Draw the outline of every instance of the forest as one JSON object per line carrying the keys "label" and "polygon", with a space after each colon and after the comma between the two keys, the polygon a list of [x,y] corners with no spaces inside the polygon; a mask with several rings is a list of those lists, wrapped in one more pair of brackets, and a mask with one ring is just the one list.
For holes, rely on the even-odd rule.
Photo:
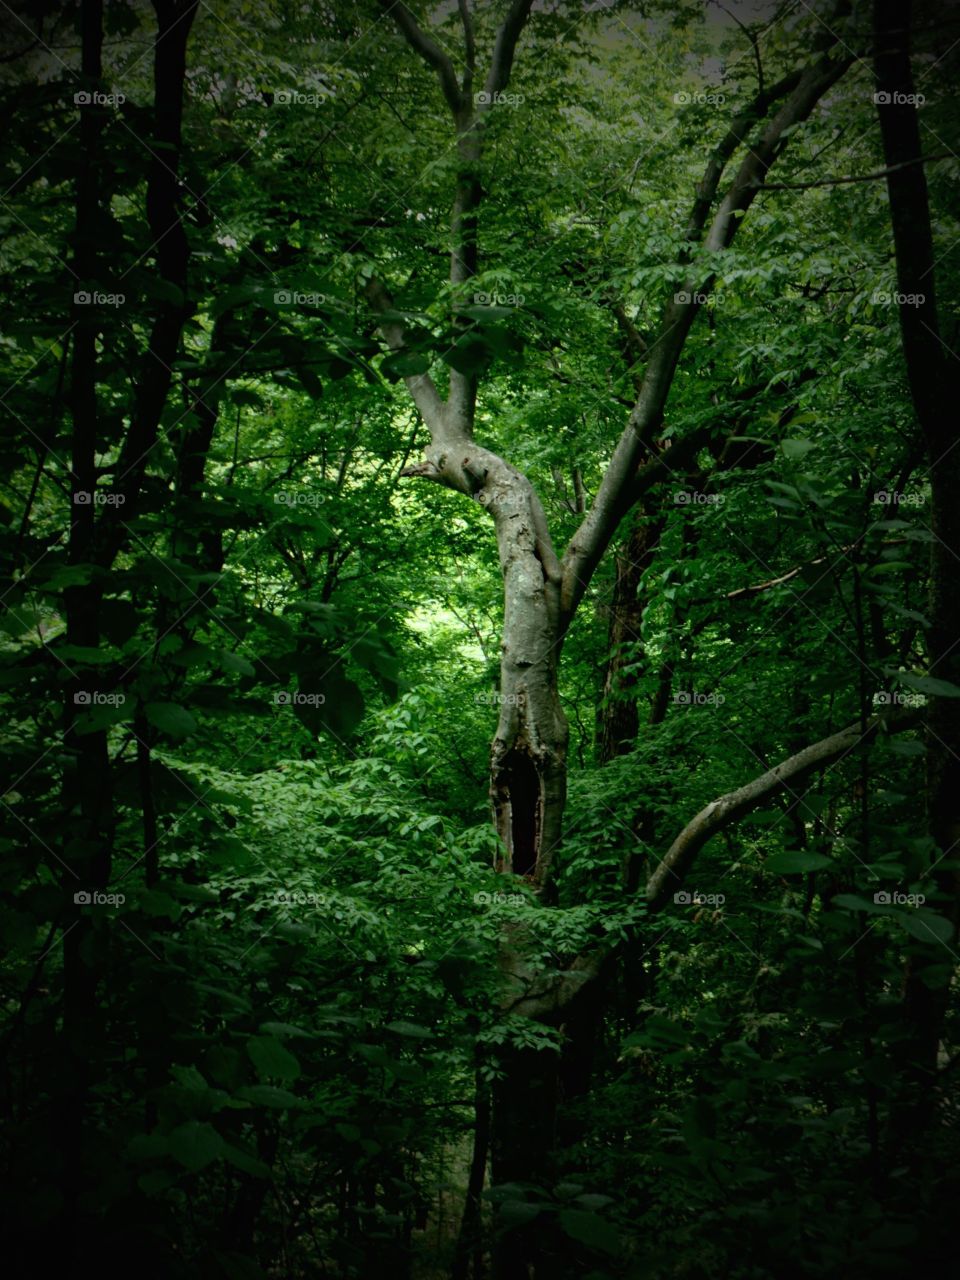
{"label": "forest", "polygon": [[8,1275],[83,1274],[141,1280],[797,1280],[950,1274],[960,1193],[960,157],[960,8],[923,0],[1,0],[0,399],[0,1094]]}

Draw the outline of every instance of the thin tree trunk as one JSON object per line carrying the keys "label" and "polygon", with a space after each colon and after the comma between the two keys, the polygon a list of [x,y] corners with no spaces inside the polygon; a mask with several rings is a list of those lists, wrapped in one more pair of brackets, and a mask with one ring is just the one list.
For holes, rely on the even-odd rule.
{"label": "thin tree trunk", "polygon": [[598,712],[597,763],[602,765],[634,748],[639,727],[639,711],[635,691],[638,680],[636,669],[644,604],[639,595],[642,576],[654,559],[664,524],[664,520],[650,521],[643,507],[639,507],[634,515],[627,540],[616,560],[616,574],[610,608],[607,649],[608,653],[604,675],[602,698]]}
{"label": "thin tree trunk", "polygon": [[473,1280],[479,1280],[482,1272],[482,1194],[486,1175],[487,1157],[491,1134],[490,1087],[477,1069],[475,1085],[473,1148],[467,1190],[450,1280],[467,1280],[471,1260],[473,1264]]}

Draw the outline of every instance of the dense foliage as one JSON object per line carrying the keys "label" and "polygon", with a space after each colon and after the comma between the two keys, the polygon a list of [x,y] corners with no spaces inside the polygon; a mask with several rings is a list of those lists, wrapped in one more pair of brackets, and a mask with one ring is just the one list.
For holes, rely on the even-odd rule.
{"label": "dense foliage", "polygon": [[[957,15],[920,4],[911,17],[922,163],[891,165],[875,77],[884,6],[584,2],[419,4],[48,0],[5,8],[0,279],[9,304],[2,336],[2,853],[0,888],[5,1193],[14,1275],[54,1260],[109,1275],[244,1280],[268,1276],[776,1277],[879,1276],[950,1260],[960,1113],[956,962],[960,860],[937,814],[940,752],[957,759],[942,721],[960,697],[947,632],[951,589],[936,548],[960,553],[933,514],[939,480],[917,381],[887,171],[925,173],[939,309],[938,360],[957,361]],[[485,497],[434,484],[417,462],[435,434],[411,394],[428,373],[443,396],[474,388],[476,438],[534,486],[558,549],[577,541],[687,281],[692,263],[705,281],[642,474],[558,650],[557,692],[570,729],[566,811],[548,885],[535,868],[511,876],[489,812],[489,741],[508,698],[500,675],[508,562]],[[803,117],[780,128],[771,159],[720,249],[689,230],[710,167],[735,119],[746,119],[716,200],[794,85],[755,105],[824,50],[847,61]],[[643,892],[677,837],[704,807],[853,724],[852,743],[732,812],[661,897]],[[515,11],[516,57],[483,122],[483,152],[466,171],[431,43],[462,70],[491,62]],[[472,243],[449,210],[469,188],[478,257],[458,279]],[[553,998],[582,967],[583,993]]]}

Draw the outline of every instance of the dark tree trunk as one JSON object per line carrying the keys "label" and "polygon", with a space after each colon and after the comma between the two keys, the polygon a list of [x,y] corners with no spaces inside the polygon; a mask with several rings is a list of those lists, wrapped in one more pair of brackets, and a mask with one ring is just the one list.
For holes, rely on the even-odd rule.
{"label": "dark tree trunk", "polygon": [[[960,454],[957,448],[956,407],[960,385],[954,360],[941,341],[935,292],[935,257],[921,144],[910,55],[912,6],[909,0],[875,0],[874,13],[878,113],[888,174],[887,179],[899,292],[918,296],[919,304],[898,306],[902,343],[913,402],[926,444],[932,500],[931,587],[928,644],[931,675],[960,687]],[[905,1010],[912,1027],[908,1069],[910,1090],[897,1127],[919,1137],[935,1100],[937,1054],[950,989],[944,984],[928,986],[923,970],[943,959],[941,947],[932,945],[928,956],[912,959],[905,984]],[[960,698],[932,697],[928,717],[926,801],[930,834],[944,857],[956,859],[960,831]],[[954,941],[957,933],[960,874],[940,871],[936,880],[954,920]]]}
{"label": "dark tree trunk", "polygon": [[640,717],[636,698],[638,649],[640,645],[643,602],[640,596],[641,579],[656,554],[664,520],[651,521],[641,506],[634,515],[627,540],[616,559],[616,574],[611,601],[608,634],[608,654],[604,675],[602,698],[598,712],[597,763],[603,764],[631,750],[636,742]]}
{"label": "dark tree trunk", "polygon": [[486,1174],[488,1153],[491,1137],[491,1107],[490,1088],[478,1068],[475,1083],[473,1148],[467,1190],[450,1280],[467,1280],[472,1261],[474,1280],[478,1280],[481,1273],[480,1261],[483,1253],[482,1226],[482,1196]]}

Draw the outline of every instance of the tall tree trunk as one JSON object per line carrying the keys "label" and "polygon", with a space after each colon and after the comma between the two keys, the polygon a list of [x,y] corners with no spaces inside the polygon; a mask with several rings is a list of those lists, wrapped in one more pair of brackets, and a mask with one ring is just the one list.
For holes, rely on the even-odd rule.
{"label": "tall tree trunk", "polygon": [[[80,675],[68,685],[65,718],[69,763],[64,776],[65,838],[63,852],[65,899],[63,997],[63,1091],[58,1103],[60,1136],[62,1213],[58,1231],[63,1260],[78,1260],[85,1252],[79,1202],[84,1182],[84,1160],[90,1104],[88,1092],[91,1047],[95,1042],[97,976],[88,956],[93,920],[84,914],[78,894],[106,888],[112,864],[112,815],[109,760],[105,730],[79,737],[75,726],[78,710],[90,696],[87,677]],[[87,565],[95,559],[96,521],[96,460],[99,422],[97,387],[99,325],[94,306],[78,308],[70,381],[73,487],[69,550],[71,563]],[[83,289],[95,281],[97,273],[96,224],[102,201],[101,135],[105,126],[105,108],[92,104],[81,108],[80,135],[82,160],[76,188],[75,276]],[[67,642],[91,650],[98,649],[100,592],[92,583],[66,591]],[[82,71],[85,82],[99,89],[102,74],[103,0],[84,0],[81,12]]]}
{"label": "tall tree trunk", "polygon": [[[960,687],[960,466],[955,411],[960,385],[953,356],[949,358],[940,336],[935,289],[935,257],[927,191],[910,55],[912,10],[911,0],[874,0],[876,99],[885,159],[899,293],[913,295],[917,304],[898,306],[903,349],[912,398],[927,448],[932,505],[930,626],[928,636],[931,675]],[[930,954],[912,959],[905,984],[905,1010],[912,1027],[909,1075],[912,1088],[896,1127],[918,1139],[934,1102],[938,1047],[949,996],[948,984],[928,986],[922,970],[945,959],[942,947],[931,944]],[[956,860],[960,833],[960,698],[932,696],[928,718],[926,801],[930,833],[945,860]],[[953,916],[955,941],[960,910],[960,873],[940,871],[937,882]]]}

